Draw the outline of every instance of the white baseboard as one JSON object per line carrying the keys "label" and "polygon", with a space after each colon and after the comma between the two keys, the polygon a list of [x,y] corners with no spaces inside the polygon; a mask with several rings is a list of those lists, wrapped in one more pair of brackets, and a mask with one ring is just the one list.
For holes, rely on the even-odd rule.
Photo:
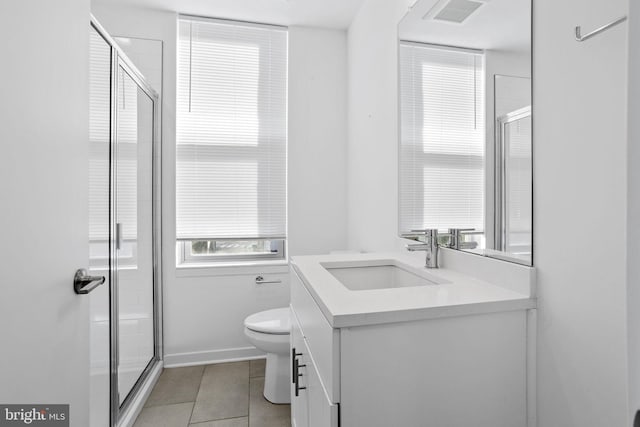
{"label": "white baseboard", "polygon": [[161,360],[154,368],[132,403],[127,410],[122,416],[118,425],[118,427],[132,427],[136,420],[159,378],[163,369],[163,364]]}
{"label": "white baseboard", "polygon": [[537,309],[532,309],[527,311],[527,363],[526,367],[527,371],[527,427],[537,427],[537,381],[536,383],[537,374]]}
{"label": "white baseboard", "polygon": [[231,362],[258,359],[266,357],[265,353],[254,347],[244,347],[242,348],[236,348],[196,352],[169,354],[164,354],[164,367],[169,368],[201,365]]}

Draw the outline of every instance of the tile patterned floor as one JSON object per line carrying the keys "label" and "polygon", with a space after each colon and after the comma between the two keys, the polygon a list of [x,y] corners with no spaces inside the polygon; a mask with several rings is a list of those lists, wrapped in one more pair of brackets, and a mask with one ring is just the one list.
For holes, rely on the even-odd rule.
{"label": "tile patterned floor", "polygon": [[159,379],[137,420],[134,427],[290,427],[290,405],[273,405],[263,397],[265,359],[247,362],[240,362],[190,367],[165,369]]}

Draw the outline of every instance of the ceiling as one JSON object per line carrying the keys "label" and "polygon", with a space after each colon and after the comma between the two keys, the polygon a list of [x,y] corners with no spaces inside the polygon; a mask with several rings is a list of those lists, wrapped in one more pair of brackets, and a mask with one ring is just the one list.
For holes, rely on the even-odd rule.
{"label": "ceiling", "polygon": [[[461,24],[432,20],[423,18],[434,6],[438,8],[438,0],[418,0],[401,22],[399,28],[400,38],[405,40],[469,48],[491,50],[520,51],[531,51],[531,0],[478,0],[484,3]],[[441,6],[447,0],[442,0]]]}
{"label": "ceiling", "polygon": [[364,0],[98,0],[104,5],[113,4],[171,11],[186,14],[203,16],[291,26],[295,25],[328,28],[347,29]]}

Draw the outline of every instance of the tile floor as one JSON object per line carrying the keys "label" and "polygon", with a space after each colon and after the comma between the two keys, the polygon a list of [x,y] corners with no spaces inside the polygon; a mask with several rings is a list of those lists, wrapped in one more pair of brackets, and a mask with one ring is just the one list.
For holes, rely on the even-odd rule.
{"label": "tile floor", "polygon": [[133,427],[290,427],[290,405],[273,405],[263,397],[265,359],[258,360],[191,367],[165,369],[158,381]]}

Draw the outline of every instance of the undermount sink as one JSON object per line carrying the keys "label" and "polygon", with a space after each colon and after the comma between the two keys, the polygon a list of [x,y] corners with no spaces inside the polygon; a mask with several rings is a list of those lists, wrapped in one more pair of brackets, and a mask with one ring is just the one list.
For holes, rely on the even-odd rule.
{"label": "undermount sink", "polygon": [[400,264],[392,260],[366,265],[361,265],[361,263],[322,263],[322,266],[330,273],[346,288],[353,291],[374,290],[383,289],[412,287],[434,285],[442,284],[446,282],[424,271],[419,271],[410,267]]}

